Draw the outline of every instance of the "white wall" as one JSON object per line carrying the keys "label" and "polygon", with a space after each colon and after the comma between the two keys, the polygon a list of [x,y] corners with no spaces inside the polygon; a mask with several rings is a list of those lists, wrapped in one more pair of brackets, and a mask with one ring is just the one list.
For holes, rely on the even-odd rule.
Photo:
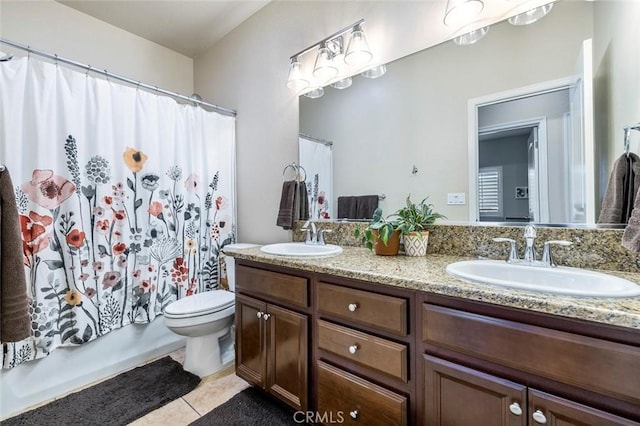
{"label": "white wall", "polygon": [[[2,0],[0,4],[0,37],[73,60],[100,69],[106,69],[114,73],[155,86],[177,92],[188,96],[193,93],[193,60],[178,53],[51,0],[38,1]],[[0,51],[24,55],[24,51],[16,51],[0,43]]]}
{"label": "white wall", "polygon": [[[163,88],[189,95],[193,92],[193,63],[192,59],[52,1],[2,1],[0,5],[0,37],[65,57]],[[147,326],[132,325],[112,332],[86,345],[70,348],[58,348],[50,356],[0,372],[0,418],[4,418],[33,404],[40,403],[123,370],[131,368],[184,345],[184,338],[170,332],[160,319]],[[22,53],[0,44],[0,51]]]}
{"label": "white wall", "polygon": [[[194,68],[196,92],[215,103],[238,110],[237,136],[239,240],[263,243],[289,239],[288,233],[275,226],[282,179],[282,170],[286,164],[297,160],[298,98],[285,86],[290,56],[341,28],[362,18],[366,19],[366,30],[372,47],[381,62],[388,62],[408,54],[425,48],[423,35],[436,29],[427,25],[422,7],[432,2],[296,2],[278,1],[270,4],[246,21],[202,56],[195,58]],[[460,133],[446,134],[434,128],[424,136],[438,144],[432,152],[452,141],[460,142],[460,146],[446,157],[465,160],[465,164],[454,167],[462,170],[447,190],[459,192],[467,187],[466,168],[466,104],[451,113],[460,118]],[[499,82],[491,71],[485,76],[487,87],[478,87],[475,96],[487,92]],[[574,58],[565,58],[568,52],[553,48],[551,53],[573,64]],[[554,46],[558,40],[549,35],[539,42],[545,46]],[[443,172],[447,163],[441,155],[436,155],[438,163],[437,173]],[[529,73],[534,65],[530,64],[521,68],[520,73]],[[467,219],[465,212],[453,216]],[[354,167],[367,168],[356,161]],[[437,97],[447,104],[447,98]]]}
{"label": "white wall", "polygon": [[[596,129],[595,135],[597,156],[604,159],[596,173],[596,187],[600,195],[596,199],[597,212],[605,190],[613,162],[623,153],[623,128],[640,122],[640,50],[638,43],[640,36],[640,0],[627,0],[615,2],[595,2],[594,19],[595,42],[594,47],[594,82],[595,99],[600,101],[594,105]],[[640,132],[633,132],[631,140],[631,150],[640,154]]]}

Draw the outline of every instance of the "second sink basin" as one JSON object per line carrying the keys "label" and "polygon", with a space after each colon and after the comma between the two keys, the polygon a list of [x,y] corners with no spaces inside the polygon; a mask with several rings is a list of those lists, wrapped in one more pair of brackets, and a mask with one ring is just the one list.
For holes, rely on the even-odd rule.
{"label": "second sink basin", "polygon": [[264,253],[268,254],[286,256],[311,257],[319,257],[337,255],[343,251],[340,246],[330,244],[322,245],[299,243],[276,243],[263,246],[260,250]]}
{"label": "second sink basin", "polygon": [[448,273],[458,278],[478,283],[495,285],[525,290],[543,292],[582,297],[631,297],[640,295],[640,285],[634,283],[625,279],[602,273],[577,268],[563,267],[550,268],[529,266],[520,264],[510,264],[504,261],[486,260],[473,260],[453,263],[445,267]]}

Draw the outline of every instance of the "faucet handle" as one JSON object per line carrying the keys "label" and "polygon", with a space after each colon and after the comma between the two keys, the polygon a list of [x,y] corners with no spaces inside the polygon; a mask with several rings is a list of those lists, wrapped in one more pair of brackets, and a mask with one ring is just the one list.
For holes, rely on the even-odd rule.
{"label": "faucet handle", "polygon": [[509,256],[506,261],[509,263],[518,260],[518,256],[517,251],[516,242],[514,239],[501,237],[493,238],[494,243],[495,242],[507,242],[511,244]]}
{"label": "faucet handle", "polygon": [[537,235],[536,230],[534,225],[530,224],[529,224],[525,227],[524,232],[524,238],[536,238]]}
{"label": "faucet handle", "polygon": [[551,267],[555,267],[557,266],[554,261],[552,255],[550,247],[553,243],[554,245],[569,246],[574,243],[568,241],[562,240],[551,240],[544,243],[543,248],[543,253],[542,262],[546,264]]}
{"label": "faucet handle", "polygon": [[301,231],[305,231],[306,233],[305,242],[309,245],[312,241],[311,229],[309,229],[306,225],[301,228]]}
{"label": "faucet handle", "polygon": [[324,234],[334,232],[330,229],[323,229],[318,231],[318,244],[323,245],[327,244],[325,243]]}

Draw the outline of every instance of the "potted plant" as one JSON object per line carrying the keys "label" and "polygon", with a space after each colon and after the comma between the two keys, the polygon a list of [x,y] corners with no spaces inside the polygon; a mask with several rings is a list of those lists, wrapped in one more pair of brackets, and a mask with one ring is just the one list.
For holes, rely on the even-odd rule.
{"label": "potted plant", "polygon": [[378,255],[397,255],[399,250],[400,236],[400,232],[397,228],[398,224],[396,220],[391,220],[388,218],[383,217],[381,208],[377,208],[373,214],[372,220],[362,232],[358,227],[354,232],[355,238],[361,238],[363,245],[373,251]]}
{"label": "potted plant", "polygon": [[405,254],[409,256],[425,256],[427,251],[429,231],[427,229],[428,225],[433,224],[437,218],[445,218],[445,216],[434,211],[434,206],[426,201],[428,197],[417,203],[412,202],[409,195],[406,200],[406,206],[397,211],[393,216],[397,218],[397,227],[403,237],[404,242]]}

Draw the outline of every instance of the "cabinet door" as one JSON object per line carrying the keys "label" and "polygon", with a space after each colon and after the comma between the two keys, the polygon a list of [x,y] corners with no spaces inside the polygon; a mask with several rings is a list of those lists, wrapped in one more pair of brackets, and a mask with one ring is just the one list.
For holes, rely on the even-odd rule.
{"label": "cabinet door", "polygon": [[621,417],[558,397],[539,391],[533,389],[529,389],[529,413],[530,425],[534,426],[544,424],[552,426],[567,426],[572,425],[581,426],[586,425],[609,426],[632,425],[638,426],[640,424]]}
{"label": "cabinet door", "polygon": [[236,374],[248,382],[263,388],[265,387],[266,369],[266,350],[265,323],[263,316],[266,312],[266,303],[248,297],[236,294],[236,311],[235,315],[236,329]]}
{"label": "cabinet door", "polygon": [[308,347],[308,319],[306,315],[299,314],[273,305],[267,305],[267,321],[268,357],[267,389],[272,394],[298,410],[304,411],[307,407]]}
{"label": "cabinet door", "polygon": [[424,425],[431,426],[467,426],[487,425],[498,426],[525,426],[527,421],[526,412],[526,387],[512,382],[428,355],[424,355],[425,386],[424,391]]}

